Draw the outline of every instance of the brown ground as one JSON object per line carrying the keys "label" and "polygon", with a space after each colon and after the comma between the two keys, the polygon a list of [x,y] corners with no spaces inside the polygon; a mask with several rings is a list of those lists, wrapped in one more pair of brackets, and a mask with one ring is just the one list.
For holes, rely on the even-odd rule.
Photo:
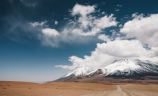
{"label": "brown ground", "polygon": [[44,84],[40,84],[23,82],[16,82],[4,81],[0,81],[0,96],[158,96],[158,85],[154,84],[148,84],[144,85],[140,84],[118,84],[120,83],[115,84],[111,84],[91,83],[71,82],[57,82]]}

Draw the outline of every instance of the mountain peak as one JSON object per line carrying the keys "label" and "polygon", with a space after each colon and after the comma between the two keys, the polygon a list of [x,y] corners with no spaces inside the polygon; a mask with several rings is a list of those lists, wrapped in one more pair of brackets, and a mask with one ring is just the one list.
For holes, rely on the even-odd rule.
{"label": "mountain peak", "polygon": [[149,74],[157,72],[156,73],[158,72],[158,65],[155,64],[150,62],[150,61],[145,60],[133,59],[127,60],[129,59],[119,59],[121,60],[116,60],[111,64],[103,68],[100,69],[104,72],[102,73],[107,75],[105,76],[115,76],[113,75],[120,76],[130,76],[138,74],[138,75],[141,74],[146,74],[144,73]]}
{"label": "mountain peak", "polygon": [[64,77],[69,77],[80,76],[80,75],[84,76],[88,73],[92,71],[92,70],[84,65],[79,65],[79,66],[75,68],[75,69],[71,71],[67,74],[64,76],[62,77],[66,78]]}

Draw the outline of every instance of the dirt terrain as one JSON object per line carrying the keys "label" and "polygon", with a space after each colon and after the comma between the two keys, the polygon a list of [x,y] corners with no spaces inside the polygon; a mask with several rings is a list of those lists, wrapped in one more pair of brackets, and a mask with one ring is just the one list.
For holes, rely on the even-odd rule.
{"label": "dirt terrain", "polygon": [[158,85],[154,84],[124,84],[126,83],[122,84],[116,83],[117,84],[103,83],[90,83],[72,82],[57,82],[42,84],[33,83],[23,82],[16,82],[4,81],[0,81],[0,96],[158,96]]}

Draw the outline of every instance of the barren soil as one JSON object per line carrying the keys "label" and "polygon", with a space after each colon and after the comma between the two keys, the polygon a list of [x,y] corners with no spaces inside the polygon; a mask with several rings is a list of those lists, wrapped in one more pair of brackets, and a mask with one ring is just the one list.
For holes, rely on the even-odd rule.
{"label": "barren soil", "polygon": [[154,84],[144,84],[146,85],[138,84],[117,84],[119,83],[114,84],[104,83],[105,84],[97,83],[90,83],[72,82],[56,82],[44,84],[31,83],[25,82],[16,82],[4,81],[0,81],[0,96],[158,96],[158,85]]}

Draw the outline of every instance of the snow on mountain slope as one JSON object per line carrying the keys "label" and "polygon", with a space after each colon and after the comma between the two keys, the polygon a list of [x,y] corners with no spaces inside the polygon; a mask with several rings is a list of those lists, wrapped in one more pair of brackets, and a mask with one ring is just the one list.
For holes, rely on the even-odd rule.
{"label": "snow on mountain slope", "polygon": [[94,70],[90,71],[90,72],[86,74],[86,76],[90,76],[94,74],[97,70]]}
{"label": "snow on mountain slope", "polygon": [[111,64],[103,68],[101,68],[101,69],[104,75],[105,73],[107,77],[108,76],[132,76],[137,74],[141,75],[148,74],[158,74],[158,65],[155,64],[150,62],[151,61],[142,61],[137,59],[135,60],[122,59],[120,60],[116,60]]}
{"label": "snow on mountain slope", "polygon": [[71,71],[67,74],[64,76],[62,77],[64,78],[69,77],[80,76],[84,76],[88,73],[92,71],[94,71],[89,68],[83,65],[81,65],[75,68],[75,69]]}
{"label": "snow on mountain slope", "polygon": [[107,66],[97,70],[92,70],[89,68],[83,65],[81,65],[77,67],[73,70],[71,71],[67,74],[60,78],[56,80],[54,80],[54,82],[57,81],[62,81],[66,80],[70,81],[68,80],[70,79],[71,82],[72,79],[76,80],[74,78],[69,78],[70,77],[85,76],[85,78],[89,78],[89,81],[91,77],[93,80],[93,77],[97,78],[97,76],[103,76],[104,78],[104,74],[106,76],[116,77],[131,76],[144,76],[148,75],[153,76],[153,75],[158,76],[158,65],[149,61],[145,60],[144,61],[142,60],[134,59],[136,60],[120,59],[120,60],[116,60],[112,63],[109,65],[107,65]]}

